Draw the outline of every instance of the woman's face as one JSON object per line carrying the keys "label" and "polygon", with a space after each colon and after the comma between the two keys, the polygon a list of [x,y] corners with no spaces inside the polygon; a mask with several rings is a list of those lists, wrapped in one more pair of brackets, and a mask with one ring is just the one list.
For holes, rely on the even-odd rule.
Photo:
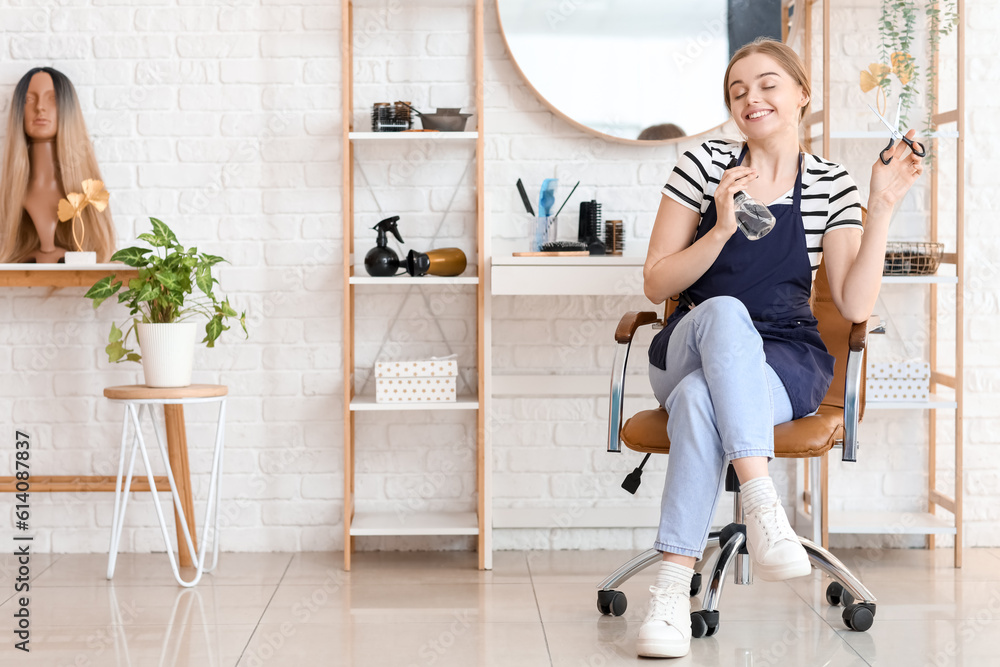
{"label": "woman's face", "polygon": [[738,61],[732,66],[728,83],[728,91],[732,115],[741,131],[749,138],[761,139],[774,134],[791,131],[797,134],[801,110],[808,102],[808,98],[804,93],[802,86],[771,57],[761,53],[756,53]]}
{"label": "woman's face", "polygon": [[24,131],[34,142],[52,141],[56,135],[58,122],[57,107],[54,85],[51,76],[46,72],[38,72],[31,77],[26,97],[24,111]]}

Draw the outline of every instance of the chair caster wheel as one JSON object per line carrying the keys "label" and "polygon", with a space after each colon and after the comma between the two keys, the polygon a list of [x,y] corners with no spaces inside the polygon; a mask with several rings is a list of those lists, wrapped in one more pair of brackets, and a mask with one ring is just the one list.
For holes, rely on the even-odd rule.
{"label": "chair caster wheel", "polygon": [[826,592],[826,598],[828,603],[832,606],[842,606],[847,607],[855,602],[853,595],[842,586],[839,582],[833,581],[828,586]]}
{"label": "chair caster wheel", "polygon": [[693,597],[697,596],[700,591],[702,583],[702,575],[700,572],[696,572],[692,577],[690,588],[690,596]]}
{"label": "chair caster wheel", "polygon": [[851,604],[844,608],[842,616],[846,626],[850,629],[859,632],[865,632],[873,625],[874,613],[874,608],[863,604]]}
{"label": "chair caster wheel", "polygon": [[692,633],[692,638],[698,638],[712,636],[718,632],[719,624],[719,611],[712,611],[700,610],[691,613]]}
{"label": "chair caster wheel", "polygon": [[617,616],[622,616],[625,612],[627,608],[627,598],[623,592],[612,590],[600,590],[598,593],[597,607],[601,614]]}
{"label": "chair caster wheel", "polygon": [[834,606],[838,606],[841,604],[842,596],[844,592],[843,586],[839,582],[833,581],[828,586],[826,590],[826,599],[829,605]]}

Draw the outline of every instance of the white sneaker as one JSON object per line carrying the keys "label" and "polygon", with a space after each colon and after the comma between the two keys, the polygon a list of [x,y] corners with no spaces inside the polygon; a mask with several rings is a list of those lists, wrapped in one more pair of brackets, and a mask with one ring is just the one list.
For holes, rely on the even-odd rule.
{"label": "white sneaker", "polygon": [[779,500],[773,503],[761,506],[746,515],[747,547],[754,566],[754,572],[766,581],[778,581],[810,574],[811,567],[807,553],[789,523]]}
{"label": "white sneaker", "polygon": [[682,657],[689,653],[691,638],[691,625],[690,588],[679,585],[671,585],[665,588],[650,586],[652,596],[648,614],[638,633],[637,652],[640,657]]}

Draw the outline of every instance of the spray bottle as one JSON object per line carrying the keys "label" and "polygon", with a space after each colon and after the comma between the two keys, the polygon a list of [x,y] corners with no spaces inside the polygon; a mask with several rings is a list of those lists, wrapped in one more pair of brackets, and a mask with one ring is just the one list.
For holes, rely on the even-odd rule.
{"label": "spray bottle", "polygon": [[745,192],[741,190],[734,195],[734,212],[739,228],[749,240],[753,241],[761,238],[771,231],[775,224],[776,220],[768,208]]}
{"label": "spray bottle", "polygon": [[378,232],[376,246],[366,254],[364,262],[365,268],[369,275],[377,277],[390,277],[396,275],[400,265],[400,261],[395,251],[388,247],[386,232],[391,232],[399,242],[404,243],[397,227],[398,215],[379,221],[373,228]]}
{"label": "spray bottle", "polygon": [[[766,205],[757,201],[745,191],[741,190],[734,194],[734,214],[740,231],[751,241],[759,240],[769,233],[774,227],[776,220]],[[737,159],[734,157],[726,169],[731,169],[737,166]]]}

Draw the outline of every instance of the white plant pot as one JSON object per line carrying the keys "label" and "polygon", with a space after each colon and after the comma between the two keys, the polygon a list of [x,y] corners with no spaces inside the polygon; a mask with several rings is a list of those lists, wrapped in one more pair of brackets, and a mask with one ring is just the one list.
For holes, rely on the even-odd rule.
{"label": "white plant pot", "polygon": [[64,263],[67,265],[81,265],[96,264],[96,251],[66,251],[64,258]]}
{"label": "white plant pot", "polygon": [[138,323],[136,327],[141,354],[145,384],[150,387],[183,387],[191,384],[194,346],[197,328],[196,323],[180,323],[162,324]]}

